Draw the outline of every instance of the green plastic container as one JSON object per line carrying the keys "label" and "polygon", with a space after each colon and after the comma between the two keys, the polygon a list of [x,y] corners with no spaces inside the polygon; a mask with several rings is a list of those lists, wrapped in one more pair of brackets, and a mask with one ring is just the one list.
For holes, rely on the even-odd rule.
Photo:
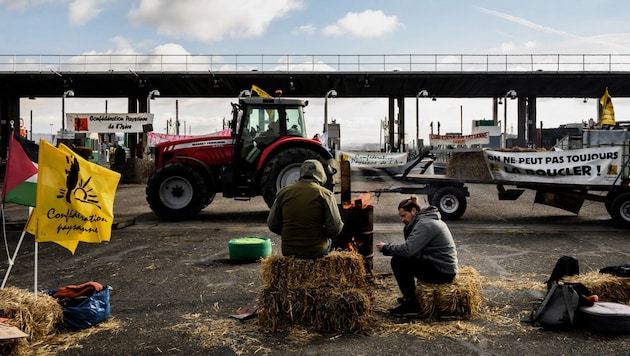
{"label": "green plastic container", "polygon": [[272,251],[271,241],[268,237],[251,236],[249,237],[245,237],[233,239],[229,241],[229,257],[233,260],[255,260],[270,255]]}

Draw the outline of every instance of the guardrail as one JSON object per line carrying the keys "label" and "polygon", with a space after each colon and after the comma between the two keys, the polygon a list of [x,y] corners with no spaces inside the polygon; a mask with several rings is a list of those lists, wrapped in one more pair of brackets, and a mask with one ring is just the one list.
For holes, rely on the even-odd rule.
{"label": "guardrail", "polygon": [[118,54],[42,55],[0,55],[0,72],[22,73],[64,72],[163,72],[248,72],[252,71],[269,72],[318,72],[323,71],[346,72],[387,72],[398,71],[421,72],[534,72],[538,71],[553,72],[611,72],[630,71],[630,54],[537,54],[507,55],[443,54],[323,55],[277,55],[271,54],[247,55],[176,55]]}

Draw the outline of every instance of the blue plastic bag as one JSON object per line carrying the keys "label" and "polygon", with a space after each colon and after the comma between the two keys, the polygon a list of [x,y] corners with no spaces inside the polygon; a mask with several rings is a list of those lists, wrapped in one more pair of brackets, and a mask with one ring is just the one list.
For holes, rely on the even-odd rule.
{"label": "blue plastic bag", "polygon": [[[60,300],[59,301],[63,309],[64,319],[69,328],[73,330],[82,330],[94,326],[110,317],[110,286],[104,286],[103,290],[95,292],[89,296]],[[52,296],[57,290],[47,292]]]}

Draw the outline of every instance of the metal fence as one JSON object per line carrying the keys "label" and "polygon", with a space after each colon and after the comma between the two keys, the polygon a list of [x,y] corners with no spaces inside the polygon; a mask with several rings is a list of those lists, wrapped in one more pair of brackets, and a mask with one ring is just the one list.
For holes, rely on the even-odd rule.
{"label": "metal fence", "polygon": [[326,55],[276,55],[272,54],[244,55],[161,55],[129,54],[43,55],[0,55],[0,72],[25,73],[60,72],[80,72],[84,73],[105,72],[209,72],[249,72],[253,71],[268,72],[392,72],[539,72],[615,72],[630,71],[630,54],[531,54],[513,55],[438,54]]}

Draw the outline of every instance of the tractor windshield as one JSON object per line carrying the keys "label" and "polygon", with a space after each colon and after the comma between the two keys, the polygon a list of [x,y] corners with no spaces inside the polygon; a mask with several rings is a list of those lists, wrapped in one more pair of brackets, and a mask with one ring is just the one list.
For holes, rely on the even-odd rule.
{"label": "tractor windshield", "polygon": [[306,133],[303,116],[303,111],[301,107],[287,107],[286,110],[286,119],[287,135],[293,136],[306,137]]}

